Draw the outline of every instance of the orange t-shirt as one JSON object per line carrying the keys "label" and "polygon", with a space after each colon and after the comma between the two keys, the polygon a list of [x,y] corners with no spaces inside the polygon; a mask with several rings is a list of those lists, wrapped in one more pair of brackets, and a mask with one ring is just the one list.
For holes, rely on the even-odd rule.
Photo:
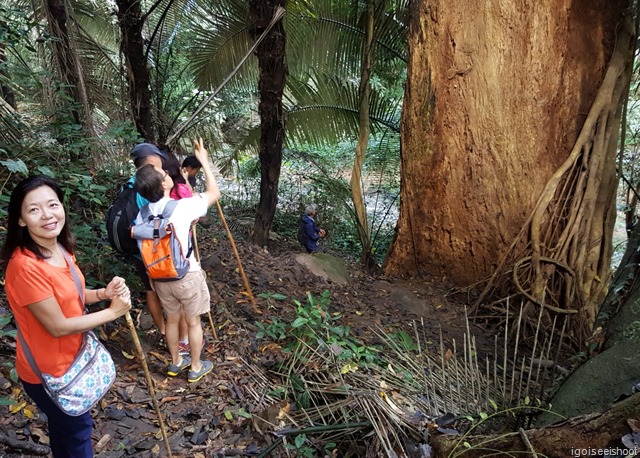
{"label": "orange t-shirt", "polygon": [[[7,298],[19,328],[31,352],[40,371],[57,377],[62,375],[70,366],[79,351],[82,341],[82,334],[73,334],[57,338],[52,336],[29,310],[28,305],[53,297],[66,317],[80,316],[85,312],[80,304],[78,291],[73,279],[69,266],[61,267],[53,266],[38,258],[30,251],[17,248],[13,254],[7,266],[5,280],[5,287]],[[28,383],[37,384],[41,382],[37,375],[33,372],[24,354],[20,340],[16,338],[17,345],[16,360],[16,370],[19,377]],[[84,290],[85,284],[83,274],[75,266]]]}

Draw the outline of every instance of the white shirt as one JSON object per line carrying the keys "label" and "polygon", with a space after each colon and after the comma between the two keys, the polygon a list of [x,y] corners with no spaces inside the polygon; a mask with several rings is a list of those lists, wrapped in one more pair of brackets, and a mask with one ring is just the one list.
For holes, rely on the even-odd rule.
{"label": "white shirt", "polygon": [[[192,197],[179,200],[169,220],[173,225],[178,239],[181,245],[183,256],[186,257],[188,248],[190,245],[190,230],[192,222],[206,215],[208,209],[207,200],[203,195],[199,194]],[[162,213],[167,203],[172,199],[169,197],[165,197],[157,202],[148,204],[151,213],[156,216]],[[190,265],[189,272],[196,272],[202,269],[195,256],[193,249],[189,259]],[[140,211],[134,223],[141,224],[143,221]],[[138,245],[140,249],[142,245],[142,241],[138,239]]]}

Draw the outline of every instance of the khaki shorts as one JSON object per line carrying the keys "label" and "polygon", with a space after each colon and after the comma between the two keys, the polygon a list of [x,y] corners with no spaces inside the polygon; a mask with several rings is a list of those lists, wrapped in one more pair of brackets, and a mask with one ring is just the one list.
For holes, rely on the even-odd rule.
{"label": "khaki shorts", "polygon": [[202,270],[195,272],[188,272],[181,280],[166,282],[154,282],[155,289],[161,301],[164,310],[166,314],[175,314],[183,311],[187,316],[198,316],[209,312],[211,308],[210,294],[208,288],[206,280],[206,273]]}

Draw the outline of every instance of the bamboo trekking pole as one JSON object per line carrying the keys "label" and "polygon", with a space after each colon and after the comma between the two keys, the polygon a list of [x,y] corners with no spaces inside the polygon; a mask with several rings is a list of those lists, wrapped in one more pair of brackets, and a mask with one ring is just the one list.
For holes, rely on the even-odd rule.
{"label": "bamboo trekking pole", "polygon": [[259,314],[263,313],[258,309],[254,298],[248,281],[244,271],[242,265],[234,240],[234,239],[228,226],[221,207],[218,200],[216,202],[217,208],[222,222],[224,226],[232,248],[234,252],[236,259],[238,263],[239,271],[243,280],[246,291],[252,305],[254,313]]}
{"label": "bamboo trekking pole", "polygon": [[127,311],[125,316],[128,326],[129,326],[136,349],[145,374],[148,390],[152,400],[153,405],[157,415],[162,436],[169,458],[171,458],[172,454],[165,426],[156,396],[146,358],[141,345],[130,313]]}
{"label": "bamboo trekking pole", "polygon": [[[194,253],[196,258],[199,263],[200,261],[200,256],[197,241],[196,224],[193,224],[192,227],[193,235]],[[217,332],[213,322],[212,316],[210,310],[208,310],[208,316],[213,335],[214,339],[218,340]]]}

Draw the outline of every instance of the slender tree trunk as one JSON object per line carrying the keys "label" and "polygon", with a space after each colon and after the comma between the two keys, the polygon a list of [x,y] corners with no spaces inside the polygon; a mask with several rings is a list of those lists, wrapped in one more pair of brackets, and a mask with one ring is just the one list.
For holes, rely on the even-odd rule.
{"label": "slender tree trunk", "polygon": [[621,73],[625,60],[619,61],[592,117],[587,118],[599,93],[629,5],[629,0],[575,2],[571,0],[510,0],[497,3],[477,0],[418,0],[413,2],[410,26],[408,76],[403,110],[401,207],[396,236],[385,265],[386,274],[431,273],[463,287],[484,281],[500,269],[494,283],[507,284],[496,296],[522,294],[535,312],[543,301],[560,309],[581,308],[585,300],[596,303],[606,286],[608,257],[614,220],[615,160],[610,161],[611,145],[615,151],[617,105],[621,97]]}
{"label": "slender tree trunk", "polygon": [[52,42],[53,54],[62,81],[66,86],[62,89],[66,94],[62,101],[63,105],[70,105],[68,109],[72,118],[75,123],[83,126],[90,134],[95,135],[91,118],[91,111],[87,92],[79,59],[71,42],[67,24],[68,16],[64,0],[47,0],[47,13],[50,32],[53,38]]}
{"label": "slender tree trunk", "polygon": [[371,235],[364,200],[362,184],[362,169],[368,144],[370,132],[369,109],[370,80],[373,62],[372,49],[374,30],[374,7],[373,0],[367,0],[364,24],[365,28],[365,44],[363,49],[359,95],[359,133],[358,142],[356,146],[354,163],[350,182],[358,233],[362,248],[362,263],[369,272],[373,272],[377,266],[371,250]]}
{"label": "slender tree trunk", "polygon": [[[4,82],[0,82],[0,96],[15,110],[17,107],[14,93],[8,85]],[[10,76],[6,67],[7,63],[6,52],[5,54],[6,44],[1,42],[0,43],[0,75],[8,80]]]}
{"label": "slender tree trunk", "polygon": [[141,4],[139,0],[115,0],[118,7],[117,16],[122,36],[121,51],[124,56],[128,82],[131,113],[135,125],[141,137],[148,142],[156,142],[156,136],[154,125],[150,87],[150,76],[145,58],[144,39],[142,33],[145,20],[141,10]]}
{"label": "slender tree trunk", "polygon": [[[261,124],[260,149],[259,154],[261,169],[260,195],[254,227],[254,242],[260,246],[267,246],[268,236],[276,209],[278,188],[282,159],[282,147],[284,139],[284,118],[282,104],[282,99],[287,71],[285,60],[285,33],[282,21],[276,24],[258,47],[256,53],[258,58],[260,73],[259,88],[260,98],[259,109]],[[286,5],[286,0],[251,0],[249,13],[250,33],[256,39],[268,25],[278,7]]]}

